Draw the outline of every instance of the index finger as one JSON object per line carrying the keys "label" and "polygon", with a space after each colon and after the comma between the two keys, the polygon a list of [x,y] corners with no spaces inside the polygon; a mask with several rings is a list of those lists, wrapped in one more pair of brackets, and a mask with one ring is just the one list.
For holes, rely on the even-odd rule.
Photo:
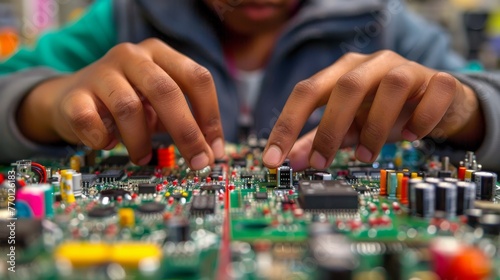
{"label": "index finger", "polygon": [[263,157],[263,162],[267,167],[274,168],[278,166],[285,160],[286,156],[290,151],[302,128],[311,114],[316,108],[326,104],[330,95],[331,90],[336,83],[339,77],[347,71],[351,70],[354,66],[367,59],[367,55],[351,53],[342,57],[333,65],[317,73],[310,78],[300,82],[296,85],[289,97],[269,137]]}
{"label": "index finger", "polygon": [[150,50],[154,62],[158,64],[176,83],[189,100],[192,107],[194,116],[208,144],[210,145],[215,157],[219,158],[224,156],[224,139],[215,85],[212,77],[209,71],[205,68],[186,56],[160,41],[155,39],[150,39],[140,43]]}

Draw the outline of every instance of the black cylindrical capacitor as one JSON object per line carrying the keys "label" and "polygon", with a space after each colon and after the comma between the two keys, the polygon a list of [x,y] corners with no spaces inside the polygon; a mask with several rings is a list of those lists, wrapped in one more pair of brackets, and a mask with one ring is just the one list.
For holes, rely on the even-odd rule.
{"label": "black cylindrical capacitor", "polygon": [[495,197],[496,193],[496,188],[497,174],[490,172],[479,171],[474,173],[473,177],[476,184],[476,199],[480,200],[489,201],[493,201]]}
{"label": "black cylindrical capacitor", "polygon": [[483,213],[481,209],[472,208],[470,209],[464,211],[464,212],[467,218],[467,224],[472,227],[474,228],[479,224],[479,220],[482,216]]}
{"label": "black cylindrical capacitor", "polygon": [[422,183],[423,181],[422,179],[418,178],[413,178],[408,181],[408,191],[409,197],[408,202],[409,202],[408,206],[410,210],[410,214],[414,216],[415,214],[416,216],[415,201],[415,195],[414,186],[418,183]]}
{"label": "black cylindrical capacitor", "polygon": [[413,187],[415,194],[415,214],[417,217],[430,218],[434,217],[435,207],[435,187],[428,183],[418,183]]}
{"label": "black cylindrical capacitor", "polygon": [[457,189],[457,198],[456,209],[457,215],[462,215],[464,214],[466,210],[473,208],[476,194],[476,187],[475,183],[467,182],[462,182],[462,181],[456,183]]}
{"label": "black cylindrical capacitor", "polygon": [[479,220],[479,224],[480,226],[483,230],[484,234],[498,236],[500,233],[500,215],[494,214],[486,214],[482,216],[481,216]]}
{"label": "black cylindrical capacitor", "polygon": [[446,182],[440,182],[436,187],[435,210],[443,213],[447,219],[451,219],[456,216],[457,188],[454,184]]}

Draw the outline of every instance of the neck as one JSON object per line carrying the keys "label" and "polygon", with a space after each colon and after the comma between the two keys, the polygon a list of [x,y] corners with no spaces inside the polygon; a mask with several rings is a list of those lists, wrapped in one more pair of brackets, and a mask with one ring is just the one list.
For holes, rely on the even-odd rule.
{"label": "neck", "polygon": [[227,38],[231,38],[224,42],[225,51],[235,68],[249,71],[264,68],[267,63],[272,51],[279,36],[281,28],[280,28],[263,33],[247,35],[235,34],[228,34]]}

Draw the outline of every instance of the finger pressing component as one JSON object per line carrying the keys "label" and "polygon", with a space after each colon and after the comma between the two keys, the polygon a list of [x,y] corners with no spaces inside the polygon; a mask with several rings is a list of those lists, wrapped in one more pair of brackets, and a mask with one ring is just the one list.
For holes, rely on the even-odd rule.
{"label": "finger pressing component", "polygon": [[189,108],[183,93],[176,82],[159,66],[154,62],[150,60],[143,60],[142,62],[134,63],[127,63],[124,68],[127,77],[140,91],[150,102],[164,126],[172,137],[179,150],[188,161],[191,168],[196,169],[200,169],[206,166],[213,161],[213,154]]}
{"label": "finger pressing component", "polygon": [[123,142],[127,148],[132,162],[142,165],[147,164],[151,158],[151,141],[141,100],[123,73],[110,71],[102,75],[102,79],[95,82],[94,91],[111,113],[117,126]]}

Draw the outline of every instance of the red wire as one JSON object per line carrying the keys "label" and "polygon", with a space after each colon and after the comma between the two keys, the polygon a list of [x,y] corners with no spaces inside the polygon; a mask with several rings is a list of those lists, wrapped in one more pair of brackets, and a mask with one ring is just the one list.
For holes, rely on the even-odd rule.
{"label": "red wire", "polygon": [[38,167],[42,170],[43,174],[41,182],[44,183],[48,182],[47,181],[47,175],[46,170],[44,166],[38,163],[34,162],[32,162],[31,165],[34,166]]}

